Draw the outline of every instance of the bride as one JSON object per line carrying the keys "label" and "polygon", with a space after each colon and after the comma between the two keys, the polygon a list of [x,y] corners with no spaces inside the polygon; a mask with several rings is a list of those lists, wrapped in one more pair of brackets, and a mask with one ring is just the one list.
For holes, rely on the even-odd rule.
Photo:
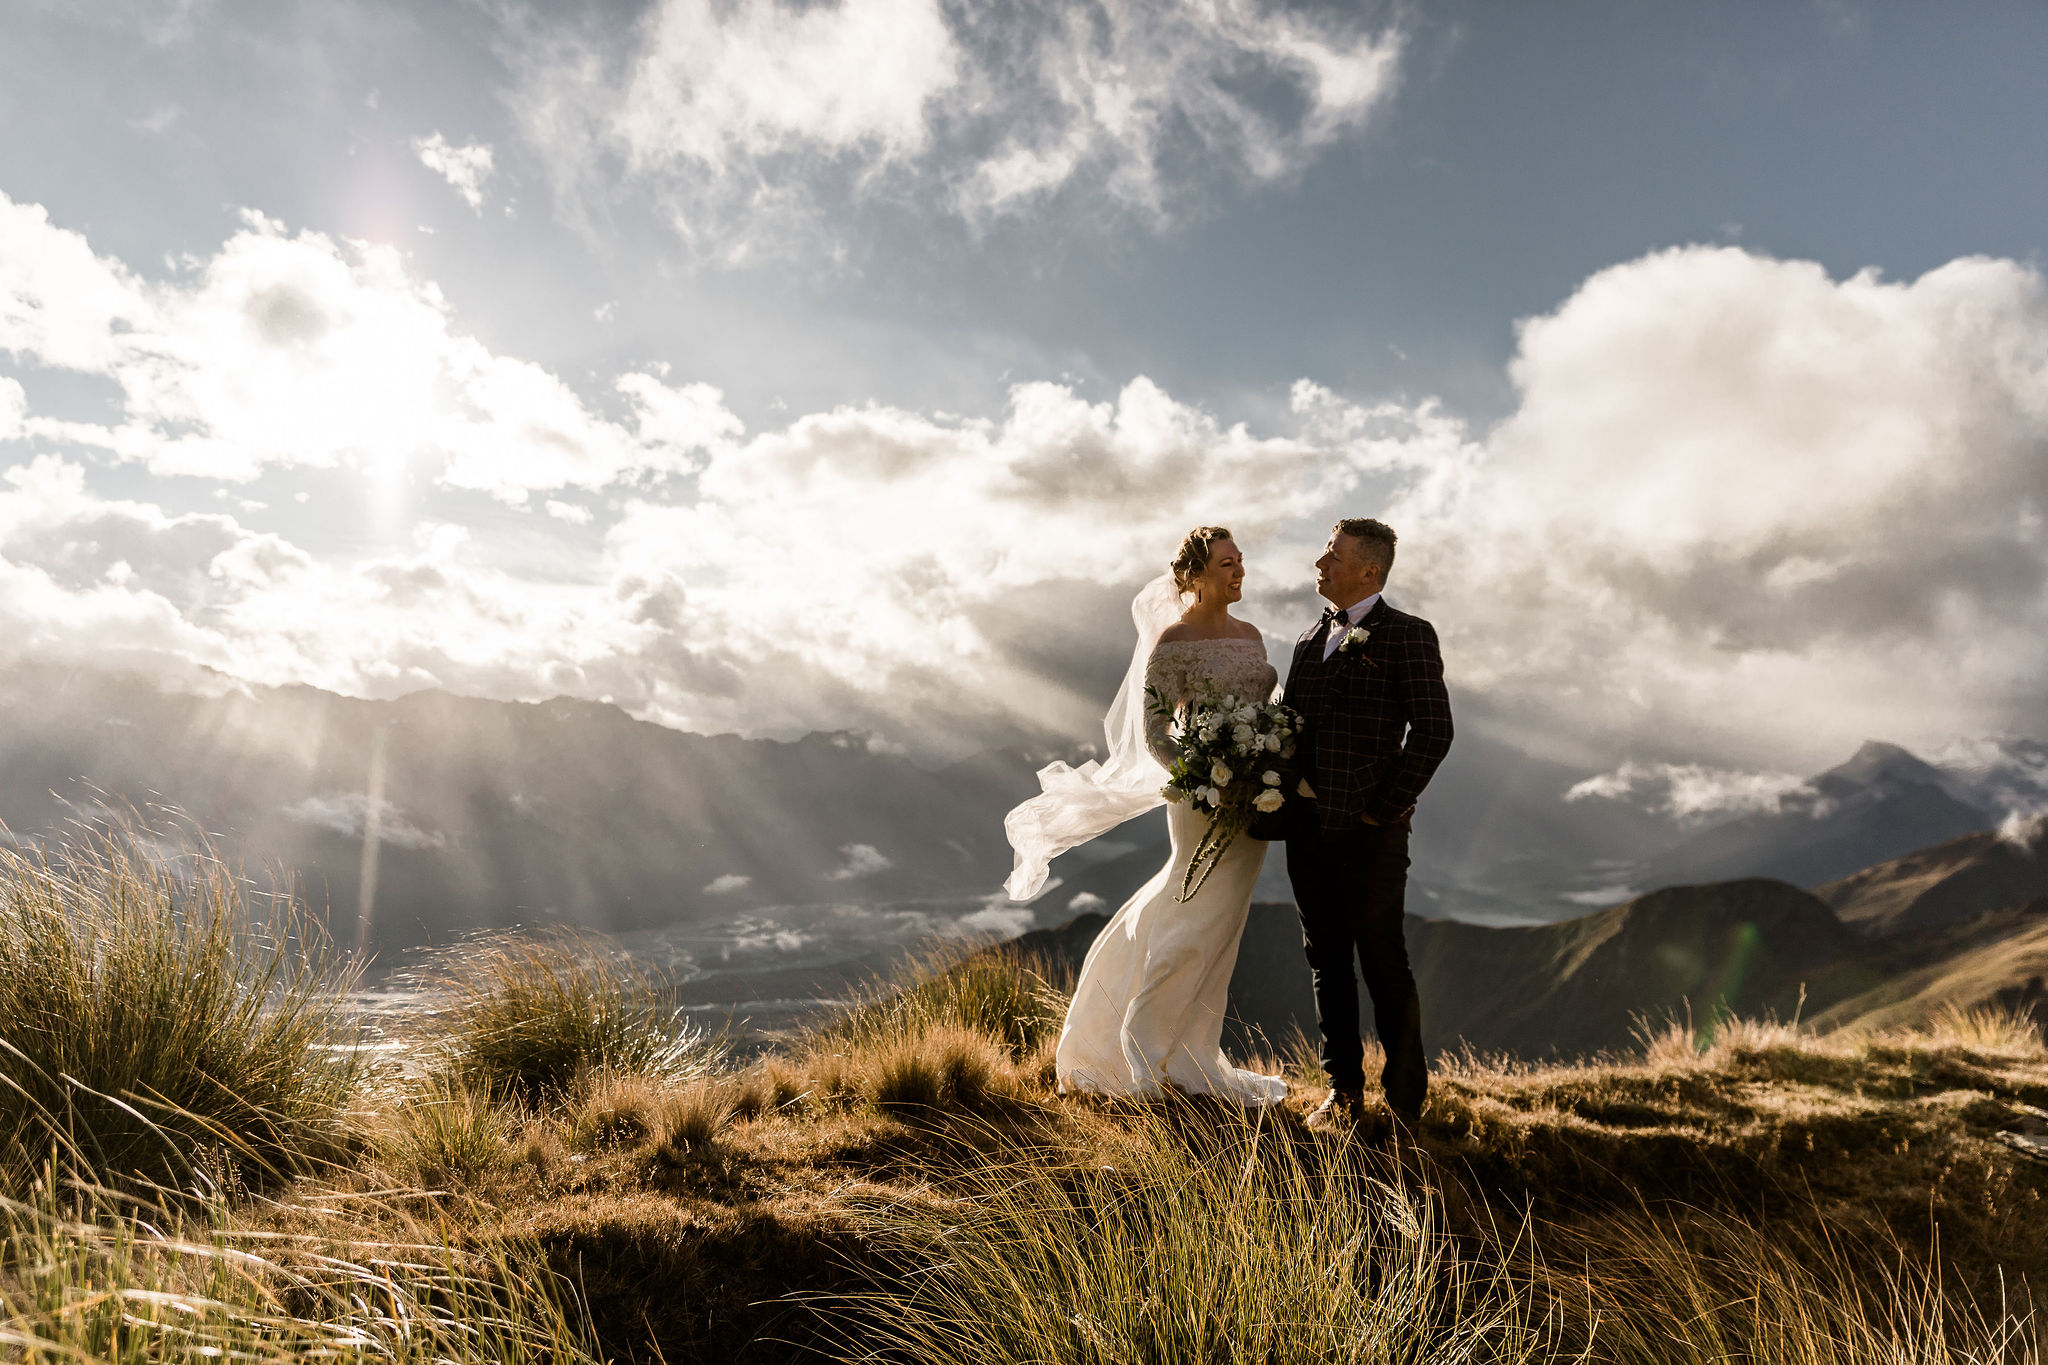
{"label": "bride", "polygon": [[[1235,1068],[1220,1050],[1228,986],[1267,844],[1240,833],[1195,896],[1184,903],[1176,900],[1189,859],[1208,826],[1208,816],[1175,803],[1167,808],[1172,848],[1165,866],[1124,904],[1096,939],[1082,968],[1056,1050],[1060,1091],[1150,1097],[1169,1085],[1250,1105],[1274,1104],[1288,1093],[1284,1079]],[[1147,707],[1147,688],[1154,689],[1177,708],[1213,692],[1265,700],[1278,682],[1256,628],[1228,613],[1242,595],[1244,561],[1227,528],[1208,526],[1189,532],[1167,573],[1147,584],[1132,604],[1138,639],[1131,666],[1104,722],[1109,756],[1076,769],[1055,761],[1039,772],[1043,792],[1010,812],[1004,824],[1016,854],[1007,888],[1012,899],[1029,899],[1044,887],[1051,858],[1161,803],[1171,756],[1168,719]]]}

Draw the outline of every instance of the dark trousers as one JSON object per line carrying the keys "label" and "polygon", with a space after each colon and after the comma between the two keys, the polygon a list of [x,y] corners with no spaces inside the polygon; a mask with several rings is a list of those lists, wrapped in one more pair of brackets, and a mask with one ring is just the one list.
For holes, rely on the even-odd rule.
{"label": "dark trousers", "polygon": [[1336,834],[1308,830],[1287,839],[1287,867],[1302,921],[1305,952],[1312,970],[1324,1068],[1334,1089],[1359,1091],[1364,1081],[1355,956],[1373,1001],[1375,1029],[1387,1056],[1381,1079],[1389,1107],[1411,1122],[1419,1113],[1427,1087],[1427,1067],[1421,1040],[1419,1001],[1406,950],[1403,924],[1409,833],[1407,818],[1386,826],[1359,825]]}

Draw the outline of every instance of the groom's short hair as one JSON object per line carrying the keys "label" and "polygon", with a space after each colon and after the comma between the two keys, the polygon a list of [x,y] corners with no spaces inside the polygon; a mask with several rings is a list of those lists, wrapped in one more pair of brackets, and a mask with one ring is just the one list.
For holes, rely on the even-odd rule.
{"label": "groom's short hair", "polygon": [[1344,518],[1335,525],[1335,531],[1359,541],[1361,555],[1381,570],[1383,576],[1390,571],[1394,561],[1397,537],[1393,529],[1377,519],[1367,518]]}

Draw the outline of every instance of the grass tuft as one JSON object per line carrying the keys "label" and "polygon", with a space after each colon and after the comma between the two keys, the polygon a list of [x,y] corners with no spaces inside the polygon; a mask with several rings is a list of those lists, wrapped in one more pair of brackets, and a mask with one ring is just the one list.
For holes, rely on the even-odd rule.
{"label": "grass tuft", "polygon": [[720,1081],[700,1081],[669,1094],[657,1113],[657,1122],[653,1132],[653,1155],[660,1161],[676,1162],[711,1148],[735,1113],[733,1090],[727,1083]]}
{"label": "grass tuft", "polygon": [[607,952],[597,940],[578,934],[541,935],[510,935],[472,941],[440,956],[416,977],[437,1001],[429,1025],[434,1063],[455,1080],[489,1094],[531,1105],[560,1100],[592,1074],[605,1071],[675,1081],[708,1071],[716,1052],[668,1003],[661,982]]}
{"label": "grass tuft", "polygon": [[332,966],[315,926],[285,898],[269,899],[258,916],[244,882],[205,850],[183,858],[155,851],[139,837],[90,833],[54,853],[0,847],[0,1180],[17,1192],[47,1163],[91,1183],[209,1189],[226,1182],[267,1185],[342,1156],[352,1140],[342,1110],[363,1074],[344,1010],[345,976]]}
{"label": "grass tuft", "polygon": [[384,1160],[397,1180],[432,1189],[457,1188],[475,1183],[508,1163],[515,1116],[492,1097],[444,1077],[432,1077],[401,1095],[385,1114],[378,1134]]}
{"label": "grass tuft", "polygon": [[807,1040],[815,1050],[830,1051],[896,1039],[931,1028],[950,1027],[975,1031],[1005,1046],[1013,1059],[1022,1060],[1056,1037],[1065,1016],[1067,981],[1040,958],[1000,945],[972,950],[941,948],[907,964],[896,976],[869,989],[851,1005],[812,1031]]}
{"label": "grass tuft", "polygon": [[1377,1165],[1355,1147],[1295,1143],[1272,1122],[1199,1121],[1151,1108],[1114,1151],[1018,1151],[1012,1160],[974,1163],[945,1184],[953,1199],[920,1207],[878,1209],[873,1235],[924,1269],[849,1300],[849,1326],[888,1359],[966,1365],[1026,1360],[1212,1362],[1405,1360],[1514,1362],[1547,1359],[1552,1328],[1517,1287],[1503,1259],[1467,1256],[1445,1229],[1438,1203],[1394,1167]]}
{"label": "grass tuft", "polygon": [[83,1220],[59,1208],[45,1185],[24,1202],[0,1201],[0,1332],[9,1359],[45,1365],[127,1365],[131,1362],[213,1365],[225,1360],[265,1365],[320,1359],[423,1365],[595,1365],[594,1345],[572,1290],[529,1249],[503,1244],[460,1254],[445,1241],[351,1246],[347,1256],[324,1254],[318,1245],[280,1252],[277,1242],[214,1229],[184,1236],[171,1210],[99,1202]]}
{"label": "grass tuft", "polygon": [[811,1092],[811,1080],[795,1062],[774,1053],[760,1059],[740,1077],[732,1093],[733,1117],[748,1119],[792,1109]]}
{"label": "grass tuft", "polygon": [[922,1111],[959,1110],[976,1112],[1012,1095],[1010,1059],[1003,1048],[975,1029],[937,1024],[908,1037],[877,1045],[870,1055],[862,1057],[864,1097],[881,1112],[901,1114]]}
{"label": "grass tuft", "polygon": [[630,1073],[599,1072],[587,1079],[572,1103],[568,1135],[572,1149],[585,1152],[640,1146],[656,1128],[658,1111],[664,1100],[660,1084],[647,1076]]}

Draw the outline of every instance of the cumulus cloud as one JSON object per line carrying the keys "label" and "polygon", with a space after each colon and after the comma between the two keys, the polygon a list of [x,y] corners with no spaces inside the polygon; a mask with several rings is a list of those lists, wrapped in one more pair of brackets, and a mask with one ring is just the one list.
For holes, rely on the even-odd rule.
{"label": "cumulus cloud", "polygon": [[1595,274],[1554,313],[1523,323],[1513,374],[1521,400],[1456,487],[1419,488],[1389,511],[1405,534],[1395,590],[1421,594],[1442,625],[1459,681],[1538,729],[1624,742],[1644,761],[1712,753],[1731,766],[1802,767],[1834,761],[1865,736],[1928,745],[1961,734],[2048,726],[2039,680],[2048,661],[2048,294],[2038,271],[2009,261],[1964,258],[1905,283],[1867,272],[1836,280],[1819,266],[1720,247],[1663,251]]}
{"label": "cumulus cloud", "polygon": [[587,525],[593,520],[593,514],[588,507],[578,504],[573,504],[554,499],[547,499],[544,504],[544,509],[549,516],[576,525]]}
{"label": "cumulus cloud", "polygon": [[1296,172],[1324,147],[1363,125],[1394,91],[1402,31],[1338,12],[1234,0],[1192,6],[1171,0],[1107,0],[1084,7],[1044,0],[950,7],[933,0],[847,0],[824,6],[775,0],[659,0],[627,38],[570,29],[538,9],[523,11],[525,85],[515,103],[530,135],[567,183],[586,179],[602,164],[657,188],[682,233],[739,260],[789,223],[818,222],[825,202],[881,195],[980,223],[1029,210],[1068,188],[1162,226],[1180,200],[1222,174],[1267,181]]}
{"label": "cumulus cloud", "polygon": [[1758,812],[1777,812],[1794,794],[1811,794],[1803,779],[1788,773],[1739,771],[1696,764],[1648,764],[1628,761],[1613,770],[1576,783],[1563,796],[1567,803],[1597,798],[1628,801],[1688,823]]}
{"label": "cumulus cloud", "polygon": [[703,384],[671,388],[648,372],[621,375],[614,386],[629,414],[623,422],[600,415],[559,378],[531,362],[499,356],[454,328],[439,289],[410,278],[396,251],[307,232],[296,234],[254,212],[216,254],[169,281],[153,282],[92,251],[82,235],[50,224],[44,209],[0,197],[0,350],[47,366],[108,378],[122,391],[121,419],[111,424],[17,415],[25,434],[99,450],[157,473],[246,482],[267,467],[354,467],[392,474],[417,469],[442,483],[521,504],[532,491],[605,487],[624,478],[685,473],[697,463],[693,446],[739,430],[714,390]]}
{"label": "cumulus cloud", "polygon": [[2048,845],[2048,810],[2036,810],[2029,812],[2016,811],[2007,815],[2000,823],[1997,832],[2000,839],[2023,850],[2038,851]]}
{"label": "cumulus cloud", "polygon": [[955,936],[985,935],[1004,940],[1014,938],[1032,928],[1035,923],[1035,915],[1030,907],[990,905],[960,917]]}
{"label": "cumulus cloud", "polygon": [[23,435],[27,406],[25,390],[18,381],[5,377],[0,377],[0,442],[11,441]]}
{"label": "cumulus cloud", "polygon": [[[1873,736],[1929,750],[1959,734],[2048,732],[2048,287],[2028,266],[1969,258],[1901,283],[1720,247],[1666,251],[1604,270],[1520,333],[1517,410],[1482,436],[1431,404],[1360,403],[1303,380],[1268,430],[1228,423],[1141,376],[1106,398],[1047,381],[1016,384],[1000,413],[960,418],[874,404],[809,413],[750,434],[711,389],[652,368],[593,382],[609,412],[548,371],[467,338],[436,290],[378,252],[251,218],[217,253],[162,283],[145,280],[29,207],[0,201],[0,349],[26,365],[0,380],[0,434],[14,462],[0,481],[0,650],[388,696],[426,686],[503,698],[590,696],[687,729],[775,734],[854,729],[931,754],[1022,736],[1088,737],[1128,647],[1126,603],[1192,524],[1226,521],[1251,551],[1247,613],[1277,646],[1310,609],[1305,566],[1335,514],[1384,514],[1403,534],[1391,596],[1438,622],[1458,706],[1512,732],[1599,756],[1607,784],[1682,814],[1756,808]],[[266,529],[263,508],[176,516],[142,499],[101,497],[87,471],[110,462],[229,482],[275,467],[342,467],[376,478],[395,459],[447,487],[542,504],[510,542],[501,517],[421,522],[393,547],[352,557],[314,553]],[[119,416],[99,423],[54,419],[38,404],[39,368],[103,375],[118,385]],[[2035,758],[2012,748],[1993,777],[2014,790]]]}
{"label": "cumulus cloud", "polygon": [[413,139],[412,146],[421,163],[441,176],[474,211],[480,211],[484,200],[483,187],[494,171],[494,150],[487,144],[454,145],[437,131],[426,137]]}
{"label": "cumulus cloud", "polygon": [[[0,542],[12,646],[57,654],[108,645],[264,683],[302,682],[365,696],[429,687],[524,699],[560,693],[614,699],[641,715],[690,728],[780,733],[849,728],[930,752],[1010,733],[1086,733],[1102,702],[1074,685],[1122,650],[1069,618],[1087,608],[1115,623],[1131,588],[1156,571],[1187,526],[1228,513],[1247,537],[1266,535],[1339,499],[1367,475],[1404,471],[1425,482],[1472,458],[1456,422],[1430,409],[1355,405],[1307,382],[1295,386],[1293,433],[1257,436],[1137,378],[1107,401],[1044,382],[1017,385],[1001,418],[952,418],[875,405],[814,413],[749,437],[713,388],[639,370],[611,384],[627,418],[602,417],[555,375],[464,338],[433,286],[407,278],[395,259],[253,218],[215,255],[166,285],[144,280],[28,206],[0,205],[0,226],[17,249],[0,258],[0,344],[13,355],[116,380],[125,416],[113,425],[41,417],[30,391],[0,393],[33,454],[0,485]],[[145,503],[99,500],[87,489],[85,456],[136,462],[157,475],[239,480],[270,468],[343,467],[379,482],[397,466],[516,503],[538,489],[606,490],[616,513],[592,559],[551,578],[518,577],[463,525],[421,522],[400,548],[348,561],[317,556],[225,515],[171,517]],[[543,497],[550,516],[580,524],[588,505]],[[834,583],[834,612],[817,611],[819,582]]]}
{"label": "cumulus cloud", "polygon": [[[1257,545],[1339,500],[1369,473],[1413,470],[1419,482],[1467,457],[1459,427],[1437,414],[1344,407],[1325,391],[1303,384],[1294,395],[1300,435],[1262,437],[1218,420],[1139,378],[1110,401],[1090,402],[1063,385],[1018,385],[1004,420],[949,421],[880,406],[819,413],[710,453],[690,503],[630,499],[606,536],[606,557],[635,620],[673,624],[670,640],[731,661],[747,685],[722,706],[768,708],[826,728],[854,696],[875,727],[928,742],[934,726],[975,711],[1051,732],[1084,733],[1101,712],[1102,698],[1074,693],[1042,667],[1047,655],[1074,647],[1074,625],[1056,605],[1114,584],[1108,619],[1121,619],[1130,588],[1157,573],[1188,526],[1228,516],[1238,533]],[[834,610],[816,611],[816,584],[833,583]],[[1274,573],[1259,584],[1267,592],[1287,583]],[[1293,551],[1304,573],[1312,552]],[[703,673],[700,691],[719,685]]]}
{"label": "cumulus cloud", "polygon": [[444,835],[423,829],[389,802],[380,800],[374,803],[363,793],[336,793],[309,797],[283,808],[283,813],[289,818],[328,829],[355,839],[365,838],[368,830],[374,826],[378,842],[406,848],[442,848],[447,843]]}
{"label": "cumulus cloud", "polygon": [[873,875],[894,866],[893,860],[883,854],[873,845],[862,843],[851,843],[839,849],[843,864],[828,874],[828,880],[839,881],[850,880]]}
{"label": "cumulus cloud", "polygon": [[743,890],[751,884],[752,878],[746,875],[728,873],[715,878],[702,889],[706,894],[727,895]]}

